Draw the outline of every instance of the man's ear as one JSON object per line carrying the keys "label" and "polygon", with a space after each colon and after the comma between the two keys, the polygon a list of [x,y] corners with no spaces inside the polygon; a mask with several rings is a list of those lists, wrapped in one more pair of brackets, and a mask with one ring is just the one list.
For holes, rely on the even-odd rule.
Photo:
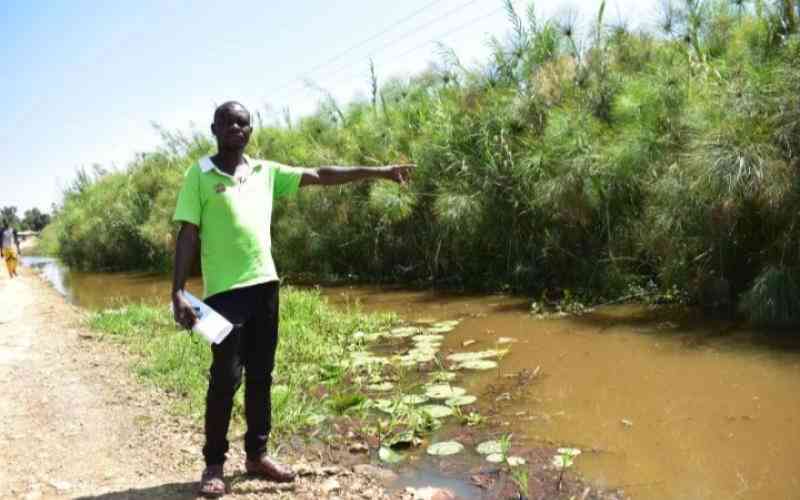
{"label": "man's ear", "polygon": [[213,135],[216,137],[217,135],[216,128],[216,124],[214,123],[212,123],[210,127]]}

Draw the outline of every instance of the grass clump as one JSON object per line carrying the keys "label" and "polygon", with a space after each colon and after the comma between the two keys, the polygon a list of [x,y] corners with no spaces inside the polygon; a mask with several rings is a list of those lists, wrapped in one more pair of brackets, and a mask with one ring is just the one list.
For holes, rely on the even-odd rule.
{"label": "grass clump", "polygon": [[[294,432],[303,426],[342,412],[353,404],[350,399],[361,400],[364,396],[354,395],[345,402],[340,399],[320,397],[310,391],[328,387],[341,391],[349,386],[347,365],[342,363],[356,347],[357,342],[352,335],[357,330],[368,331],[377,330],[389,324],[393,318],[387,315],[363,315],[355,311],[340,312],[327,305],[318,292],[286,287],[281,292],[280,338],[274,374],[272,409],[274,432],[278,435]],[[207,375],[211,360],[211,350],[206,343],[179,330],[175,325],[168,307],[155,307],[143,305],[129,305],[122,308],[93,313],[89,318],[89,325],[109,340],[121,343],[135,355],[134,368],[139,377],[174,396],[176,412],[202,418],[207,387]],[[234,408],[234,419],[242,421],[244,417],[240,390]]]}

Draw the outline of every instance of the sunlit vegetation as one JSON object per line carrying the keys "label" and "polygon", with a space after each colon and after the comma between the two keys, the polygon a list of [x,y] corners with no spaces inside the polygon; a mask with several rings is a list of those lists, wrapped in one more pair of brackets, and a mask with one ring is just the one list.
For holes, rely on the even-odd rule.
{"label": "sunlit vegetation", "polygon": [[[490,40],[492,56],[480,66],[466,66],[452,50],[442,47],[440,60],[412,78],[373,82],[374,95],[342,105],[326,97],[313,116],[257,128],[248,153],[294,165],[418,163],[413,181],[406,191],[381,183],[308,191],[277,207],[273,226],[275,258],[284,274],[328,278],[361,279],[523,292],[555,300],[570,291],[571,296],[595,300],[629,296],[633,290],[682,291],[676,295],[707,304],[732,304],[747,294],[744,311],[770,324],[770,311],[782,311],[775,319],[783,323],[799,305],[766,308],[758,298],[780,296],[794,301],[797,295],[768,289],[772,286],[795,286],[800,256],[800,182],[800,37],[797,33],[797,4],[794,0],[716,1],[663,2],[657,27],[635,32],[622,21],[610,22],[603,9],[591,20],[566,15],[549,20],[508,8],[511,30],[503,37]],[[183,170],[214,146],[206,135],[165,133],[164,147],[137,159],[123,171],[83,172],[68,190],[48,236],[67,265],[85,269],[169,269],[175,229],[170,219]]]}

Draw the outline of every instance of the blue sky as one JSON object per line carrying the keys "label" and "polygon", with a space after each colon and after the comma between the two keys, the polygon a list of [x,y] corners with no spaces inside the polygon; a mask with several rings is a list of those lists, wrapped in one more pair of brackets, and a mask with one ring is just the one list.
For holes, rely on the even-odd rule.
{"label": "blue sky", "polygon": [[[267,0],[242,0],[223,8],[219,2],[200,0],[146,0],[111,2],[78,0],[6,1],[0,23],[4,35],[0,50],[0,105],[7,115],[0,123],[0,153],[5,161],[0,169],[0,206],[15,205],[22,211],[35,206],[48,211],[80,166],[124,167],[134,154],[157,147],[160,138],[151,123],[170,129],[207,129],[215,104],[233,98],[269,117],[287,106],[295,117],[314,111],[320,96],[301,82],[309,78],[344,102],[368,91],[368,59],[373,56],[380,79],[419,71],[437,57],[433,39],[453,47],[464,62],[482,59],[489,34],[503,35],[508,27],[501,0]],[[608,19],[626,18],[632,25],[647,25],[654,17],[656,0],[609,0]],[[543,17],[552,15],[572,7],[588,18],[595,15],[601,0],[551,1],[537,9]],[[515,4],[522,13],[529,2],[516,0]]]}

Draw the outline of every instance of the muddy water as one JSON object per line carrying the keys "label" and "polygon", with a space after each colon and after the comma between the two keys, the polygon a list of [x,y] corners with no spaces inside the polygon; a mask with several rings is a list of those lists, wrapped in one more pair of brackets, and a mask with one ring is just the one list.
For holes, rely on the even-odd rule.
{"label": "muddy water", "polygon": [[[117,305],[121,302],[140,302],[154,304],[168,303],[171,289],[171,279],[163,274],[143,273],[88,273],[71,271],[62,267],[54,259],[31,256],[22,258],[23,265],[35,269],[72,304],[91,310],[99,310]],[[198,277],[187,282],[187,288],[193,293],[202,294],[202,282]]]}
{"label": "muddy water", "polygon": [[[393,311],[408,321],[463,319],[458,328],[447,336],[443,349],[456,352],[494,347],[500,336],[515,339],[497,370],[468,374],[464,386],[485,402],[481,412],[498,415],[503,430],[514,434],[514,441],[548,442],[579,447],[585,452],[576,460],[578,470],[597,485],[622,486],[635,499],[800,499],[800,468],[796,457],[800,447],[800,342],[769,340],[771,336],[736,327],[729,323],[704,319],[683,310],[651,309],[641,306],[612,306],[578,318],[537,319],[529,314],[527,300],[497,296],[468,297],[429,292],[411,292],[371,288],[339,288],[323,290],[332,303],[342,306],[358,303],[366,310]],[[76,304],[90,308],[103,308],[120,299],[165,302],[170,286],[167,277],[131,274],[120,275],[61,273],[62,291]],[[508,375],[539,368],[541,375],[526,385],[510,388]],[[512,399],[493,402],[504,390],[512,394]],[[465,340],[478,341],[467,349],[461,346]],[[55,273],[44,264],[43,273]]]}
{"label": "muddy water", "polygon": [[[578,318],[534,319],[528,312],[528,301],[501,297],[461,297],[427,293],[390,292],[356,288],[329,292],[334,303],[359,303],[367,310],[392,310],[409,320],[465,318],[459,327],[445,338],[444,350],[460,351],[493,348],[499,336],[516,339],[497,370],[468,376],[466,389],[490,401],[500,395],[488,386],[504,384],[515,399],[484,405],[484,413],[498,412],[509,433],[531,443],[549,441],[585,450],[576,462],[579,470],[598,485],[623,486],[632,497],[644,499],[800,498],[800,468],[796,456],[800,449],[800,342],[767,341],[763,334],[735,328],[732,324],[695,317],[683,310],[651,310],[642,306],[612,306]],[[509,388],[504,376],[539,367],[542,376],[525,387]],[[467,349],[461,346],[466,340],[478,341]]]}

